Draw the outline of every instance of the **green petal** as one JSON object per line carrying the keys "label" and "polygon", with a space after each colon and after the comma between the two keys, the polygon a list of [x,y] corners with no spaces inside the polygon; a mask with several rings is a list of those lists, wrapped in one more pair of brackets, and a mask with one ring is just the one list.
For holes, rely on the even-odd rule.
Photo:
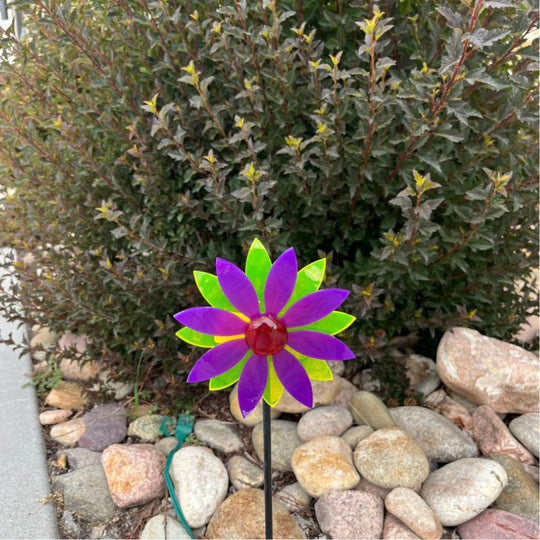
{"label": "green petal", "polygon": [[310,379],[317,381],[328,381],[333,380],[333,373],[328,365],[326,361],[303,356],[297,356],[298,359],[305,369]]}
{"label": "green petal", "polygon": [[281,382],[278,378],[274,368],[273,363],[270,357],[268,357],[269,368],[269,372],[267,384],[264,392],[263,397],[264,401],[270,405],[271,407],[275,407],[280,400],[283,394],[284,388]]}
{"label": "green petal", "polygon": [[240,362],[224,373],[218,376],[211,378],[209,384],[209,390],[214,391],[223,389],[228,387],[232,385],[238,381],[240,377],[243,368],[247,360],[248,360],[252,353],[250,350],[243,358]]}
{"label": "green petal", "polygon": [[305,296],[318,290],[324,278],[326,265],[326,259],[323,258],[311,263],[303,268],[298,272],[296,284],[290,299],[281,313],[282,314],[294,303]]}
{"label": "green petal", "polygon": [[237,311],[225,296],[219,284],[217,276],[206,272],[194,271],[194,276],[197,287],[206,301],[213,307],[220,308],[229,311]]}
{"label": "green petal", "polygon": [[294,328],[294,330],[312,330],[327,333],[325,334],[335,335],[341,332],[350,326],[356,319],[356,317],[346,313],[338,311],[334,311],[322,319],[306,326]]}
{"label": "green petal", "polygon": [[176,336],[191,345],[207,348],[211,348],[217,345],[217,343],[214,338],[214,336],[201,333],[193,330],[187,327],[185,327],[176,332]]}
{"label": "green petal", "polygon": [[257,237],[252,241],[246,260],[246,274],[252,283],[256,291],[260,306],[261,312],[264,312],[264,288],[266,280],[272,264],[271,260],[264,246]]}

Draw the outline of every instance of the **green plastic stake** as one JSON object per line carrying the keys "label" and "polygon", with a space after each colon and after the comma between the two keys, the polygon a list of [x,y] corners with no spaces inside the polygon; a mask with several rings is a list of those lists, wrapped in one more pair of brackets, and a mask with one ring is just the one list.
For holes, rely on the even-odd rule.
{"label": "green plastic stake", "polygon": [[[180,522],[190,537],[195,538],[194,534],[187,522],[178,502],[170,474],[170,468],[174,454],[179,450],[187,437],[193,430],[194,417],[191,415],[181,414],[178,418],[175,431],[175,436],[178,442],[174,449],[169,454],[166,462],[165,471],[165,482],[177,516]],[[165,416],[160,427],[160,431],[167,436],[171,436],[171,431],[169,427],[172,423],[173,419]]]}

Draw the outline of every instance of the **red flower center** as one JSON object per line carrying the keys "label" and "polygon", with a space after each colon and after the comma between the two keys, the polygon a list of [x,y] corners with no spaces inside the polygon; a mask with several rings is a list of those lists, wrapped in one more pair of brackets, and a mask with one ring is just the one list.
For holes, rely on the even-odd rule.
{"label": "red flower center", "polygon": [[287,329],[283,322],[271,315],[265,314],[251,321],[246,330],[246,342],[249,348],[256,354],[262,356],[266,356],[278,353],[283,349],[287,342]]}

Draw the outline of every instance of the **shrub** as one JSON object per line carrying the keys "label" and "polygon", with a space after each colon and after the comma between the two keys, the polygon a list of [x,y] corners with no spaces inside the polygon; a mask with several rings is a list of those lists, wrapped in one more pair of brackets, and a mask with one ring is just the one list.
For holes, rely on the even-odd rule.
{"label": "shrub", "polygon": [[427,339],[454,325],[469,325],[497,337],[509,338],[532,305],[534,285],[527,281],[523,292],[516,291],[515,280],[528,278],[537,256],[537,50],[530,38],[539,16],[528,1],[476,0],[435,3],[412,0],[373,2],[314,1],[112,0],[18,2],[25,15],[26,36],[21,42],[8,30],[3,39],[0,116],[0,174],[7,193],[0,222],[1,242],[36,255],[36,266],[15,265],[20,282],[13,295],[2,294],[4,310],[14,318],[19,300],[25,308],[24,320],[91,336],[94,356],[102,356],[129,376],[141,361],[160,374],[163,388],[182,379],[191,356],[175,337],[171,313],[199,302],[190,271],[211,270],[217,254],[240,263],[253,236],[259,236],[275,255],[289,245],[295,246],[306,263],[321,255],[329,258],[329,281],[354,290],[346,307],[360,318],[348,337],[362,359],[380,357],[392,340],[416,331]]}

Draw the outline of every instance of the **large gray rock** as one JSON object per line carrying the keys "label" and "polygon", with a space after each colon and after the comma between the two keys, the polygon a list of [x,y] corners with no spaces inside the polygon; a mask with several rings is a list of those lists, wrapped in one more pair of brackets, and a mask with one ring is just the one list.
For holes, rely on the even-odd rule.
{"label": "large gray rock", "polygon": [[233,430],[224,422],[212,419],[205,419],[196,421],[194,427],[194,432],[198,439],[212,448],[225,453],[232,453],[241,451],[244,447],[243,443]]}
{"label": "large gray rock", "polygon": [[446,465],[430,474],[422,487],[420,494],[435,513],[443,526],[454,526],[462,524],[478,515],[495,501],[509,480],[503,466],[492,460],[477,458],[465,458]]}
{"label": "large gray rock", "polygon": [[509,424],[509,428],[513,435],[533,454],[538,458],[540,450],[539,448],[540,442],[540,413],[527,413],[513,419]]}
{"label": "large gray rock", "polygon": [[116,507],[111,497],[102,465],[94,465],[75,470],[55,478],[52,485],[53,491],[59,491],[63,494],[64,506],[66,510],[77,513],[93,524],[104,522],[109,520],[115,515]]}
{"label": "large gray rock", "polygon": [[[271,421],[271,442],[272,464],[273,469],[281,471],[288,471],[292,470],[291,463],[291,458],[295,450],[302,442],[297,433],[297,423],[290,421],[277,419]],[[263,426],[261,422],[253,428],[252,436],[252,440],[255,451],[260,460],[264,462]]]}
{"label": "large gray rock", "polygon": [[84,448],[77,448],[72,448],[64,449],[62,452],[66,454],[69,466],[72,469],[78,469],[89,466],[94,465],[101,465],[101,453],[88,450]]}
{"label": "large gray rock", "polygon": [[526,413],[539,411],[539,360],[537,356],[520,347],[492,338],[487,337],[474,330],[460,327],[448,330],[440,341],[437,353],[437,367],[440,377],[447,386],[474,403],[489,406],[498,413]]}
{"label": "large gray rock", "polygon": [[339,436],[347,430],[353,424],[353,419],[349,411],[345,408],[333,405],[328,405],[315,408],[305,413],[299,421],[297,428],[298,434],[302,441],[306,442],[317,437],[328,435]]}
{"label": "large gray rock", "polygon": [[414,406],[400,407],[391,409],[390,413],[397,425],[414,440],[431,460],[445,463],[465,458],[478,456],[478,450],[473,440],[466,432],[461,430],[447,418],[426,408]]}
{"label": "large gray rock", "polygon": [[112,444],[122,442],[126,436],[127,430],[127,410],[122,406],[115,404],[99,405],[83,416],[83,420],[86,428],[84,433],[79,440],[79,446],[95,452],[101,451]]}

